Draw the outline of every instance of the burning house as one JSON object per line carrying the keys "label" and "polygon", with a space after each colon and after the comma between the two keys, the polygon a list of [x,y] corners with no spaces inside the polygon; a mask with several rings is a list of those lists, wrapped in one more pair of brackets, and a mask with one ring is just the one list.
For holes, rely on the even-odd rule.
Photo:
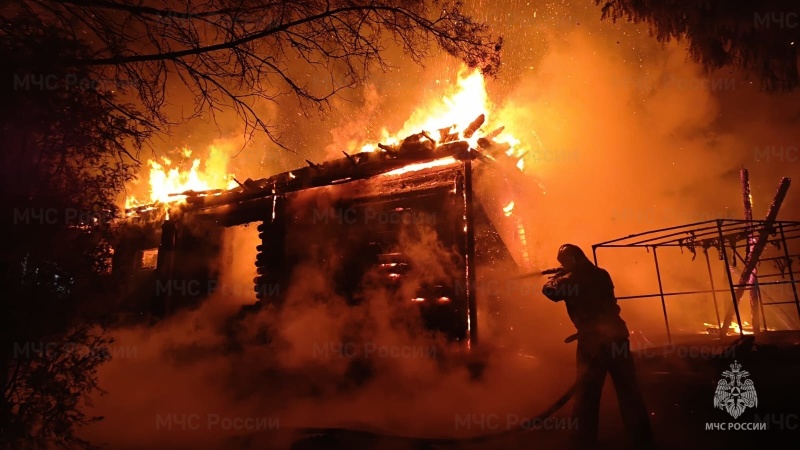
{"label": "burning house", "polygon": [[[176,192],[180,201],[151,203],[130,208],[115,257],[117,270],[132,274],[130,298],[150,297],[147,313],[160,317],[182,308],[195,305],[215,292],[219,276],[213,261],[219,257],[223,229],[255,223],[259,232],[252,291],[253,304],[246,309],[282,306],[297,265],[313,261],[332,266],[334,291],[350,305],[364,301],[361,289],[365,283],[387,289],[397,300],[417,308],[425,328],[459,342],[475,342],[479,332],[477,285],[489,271],[506,273],[528,266],[525,239],[526,226],[514,213],[513,193],[521,186],[520,157],[500,138],[502,127],[482,132],[487,117],[482,114],[463,129],[443,128],[433,134],[423,130],[391,145],[380,144],[372,151],[364,151],[321,163],[308,162],[305,167],[260,179],[247,179],[232,189]],[[433,237],[433,245],[445,250],[447,260],[441,273],[431,273],[411,255],[405,254],[401,240],[423,233]],[[485,297],[489,314],[500,314],[497,291]],[[487,267],[486,274],[478,274],[478,267]]]}
{"label": "burning house", "polygon": [[[331,291],[350,306],[365,302],[365,288],[378,287],[391,293],[391,300],[418,315],[425,328],[465,347],[497,337],[486,328],[514,328],[515,310],[518,297],[530,305],[532,296],[497,288],[491,281],[513,278],[515,273],[533,271],[529,242],[540,230],[525,222],[526,208],[542,204],[530,177],[522,173],[524,158],[504,130],[481,114],[460,122],[462,127],[419,126],[404,139],[367,147],[324,162],[307,161],[303,167],[262,178],[240,181],[219,178],[215,183],[164,183],[149,202],[128,205],[128,218],[115,245],[115,271],[128,277],[126,297],[146,315],[162,317],[196,305],[219,292],[222,277],[218,269],[226,230],[249,225],[258,231],[258,242],[252,244],[252,253],[233,256],[249,260],[253,274],[240,280],[250,300],[243,312],[284,307],[292,287],[304,283],[302,269],[309,262],[329,269]],[[663,326],[632,329],[632,348],[637,352],[637,366],[652,409],[687,431],[719,419],[710,405],[714,381],[733,359],[742,362],[758,381],[765,412],[787,415],[793,406],[781,396],[795,382],[797,346],[786,352],[752,344],[756,337],[760,344],[777,335],[795,345],[800,315],[795,266],[800,223],[777,221],[777,213],[789,183],[784,181],[765,221],[753,220],[752,213],[743,220],[715,220],[638,233],[592,246],[594,262],[606,267],[609,248],[638,248],[652,254],[657,292],[618,296],[624,311],[648,298],[661,302],[652,310],[663,316]],[[680,252],[675,265],[680,272],[709,273],[708,283],[690,287],[685,281],[677,291],[663,282],[668,251]],[[407,239],[416,235],[429,236],[421,244],[446,251],[436,270],[408,249]],[[694,307],[688,327],[674,317]],[[396,437],[374,432],[369,438],[379,442]],[[558,410],[569,397],[568,392],[547,413]],[[171,174],[156,170],[158,180],[168,180]],[[746,291],[750,301],[739,302]],[[768,270],[775,263],[779,273]],[[687,297],[695,303],[676,301]],[[313,435],[328,433],[314,429]]]}
{"label": "burning house", "polygon": [[[197,176],[198,159],[185,177],[151,161],[151,189],[149,201],[127,203],[128,218],[116,247],[114,269],[127,277],[128,303],[147,303],[135,312],[161,317],[182,308],[197,305],[221,287],[218,266],[226,229],[251,225],[259,232],[252,254],[233,256],[252,260],[252,273],[236,285],[247,285],[248,309],[280,308],[297,278],[297,268],[311,261],[330,270],[332,291],[351,306],[364,302],[364,287],[378,286],[393,293],[397,300],[418,309],[426,327],[456,341],[475,342],[487,319],[509,330],[514,309],[537,293],[497,288],[516,271],[534,271],[529,252],[537,229],[523,219],[534,216],[525,210],[541,203],[540,193],[530,174],[525,174],[525,150],[504,127],[491,121],[482,78],[477,73],[459,80],[459,92],[444,100],[444,110],[426,109],[423,119],[409,121],[395,140],[386,134],[379,145],[368,145],[326,162],[307,161],[303,167],[262,178],[241,181],[218,174],[210,180]],[[691,224],[650,231],[594,245],[593,251],[610,247],[636,247],[662,254],[672,249],[718,253],[726,269],[707,279],[711,286],[697,284],[675,293],[661,286],[662,276],[655,260],[659,291],[643,295],[623,295],[618,298],[628,305],[649,298],[661,300],[652,310],[664,315],[665,333],[655,329],[637,330],[635,336],[643,347],[672,342],[674,335],[720,334],[720,329],[734,327],[741,335],[754,329],[796,329],[797,294],[791,266],[794,250],[794,223],[776,222],[782,198],[780,194],[765,221],[753,221],[748,184],[744,183],[746,220]],[[425,245],[443,249],[447,256],[434,271],[404,247],[410,235],[433,236]],[[714,305],[692,315],[692,322],[678,330],[668,316],[679,295]],[[753,298],[782,286],[777,306],[754,300],[741,315],[737,306],[744,290]],[[755,270],[762,262],[779,264],[781,284],[771,284],[776,276]],[[786,243],[774,236],[775,229],[786,229]],[[222,161],[225,157],[212,151],[209,160]],[[674,265],[686,273],[685,261]],[[706,266],[689,271],[705,274]],[[752,250],[757,257],[745,261]],[[746,270],[738,270],[737,259]]]}

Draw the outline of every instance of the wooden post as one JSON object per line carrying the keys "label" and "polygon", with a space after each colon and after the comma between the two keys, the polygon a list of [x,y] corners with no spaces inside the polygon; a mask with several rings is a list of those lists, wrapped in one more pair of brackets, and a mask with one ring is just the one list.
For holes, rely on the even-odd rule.
{"label": "wooden post", "polygon": [[468,336],[470,348],[474,348],[479,342],[476,293],[476,278],[475,251],[474,242],[475,238],[474,231],[474,213],[472,160],[466,160],[464,163],[465,214],[466,236],[466,258],[468,309],[468,319],[469,327]]}
{"label": "wooden post", "polygon": [[162,225],[162,231],[161,240],[158,251],[157,262],[155,273],[155,280],[156,284],[153,300],[154,304],[151,310],[151,314],[156,316],[157,319],[162,319],[166,317],[171,313],[173,306],[173,289],[176,289],[176,280],[174,280],[174,262],[177,240],[177,225],[174,220],[167,219]]}
{"label": "wooden post", "polygon": [[[736,306],[744,291],[743,285],[749,280],[769,239],[769,226],[776,221],[777,215],[788,190],[791,180],[785,177],[781,179],[778,190],[767,215],[764,227],[759,231],[757,239],[752,249],[745,262],[745,266],[739,280],[738,284],[735,288],[732,300],[734,302],[727,310],[723,324],[720,330],[721,337],[726,336],[727,331],[730,327]],[[724,242],[719,243],[724,246]]]}

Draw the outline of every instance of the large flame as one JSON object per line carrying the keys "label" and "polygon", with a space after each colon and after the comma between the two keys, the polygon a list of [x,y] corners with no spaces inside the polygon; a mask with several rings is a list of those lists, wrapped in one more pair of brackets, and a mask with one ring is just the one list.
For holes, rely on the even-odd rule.
{"label": "large flame", "polygon": [[[425,131],[437,139],[441,133],[457,135],[459,140],[466,140],[472,148],[478,148],[478,139],[499,128],[501,124],[492,123],[493,104],[489,101],[484,78],[480,72],[462,69],[456,82],[440,100],[416,110],[400,129],[393,133],[383,128],[379,142],[388,145],[396,145],[405,137]],[[216,146],[210,146],[208,158],[204,162],[199,158],[192,159],[192,150],[185,148],[181,150],[181,160],[177,163],[165,157],[148,161],[149,171],[149,182],[146,193],[142,187],[130,186],[128,190],[136,193],[126,198],[125,207],[130,210],[156,204],[170,205],[184,201],[186,196],[181,194],[191,190],[196,192],[237,188],[238,184],[227,171],[227,154]],[[524,170],[523,151],[518,140],[504,130],[491,136],[495,142],[508,144],[511,148],[505,153],[518,159],[517,168]],[[455,162],[451,159],[411,165],[386,174],[392,175]],[[468,137],[464,135],[467,128],[479,115],[484,115],[485,121],[478,131]],[[377,145],[365,144],[358,151],[366,152],[377,151]]]}
{"label": "large flame", "polygon": [[[497,129],[503,124],[492,123],[492,113],[495,107],[489,100],[483,75],[477,70],[470,72],[462,68],[455,85],[438,101],[416,110],[400,129],[393,133],[384,128],[381,132],[380,142],[389,145],[397,144],[405,137],[425,131],[436,138],[440,129],[450,133],[458,133],[459,139],[467,141],[472,148],[477,148],[478,139],[487,133]],[[508,144],[512,147],[506,153],[519,159],[517,166],[520,170],[524,170],[523,156],[525,152],[520,146],[520,141],[511,135],[505,129],[494,137],[494,141]],[[486,119],[481,127],[482,133],[478,132],[469,137],[464,136],[464,132],[479,115],[484,115]],[[366,144],[358,151],[371,152],[377,150],[377,145]]]}
{"label": "large flame", "polygon": [[150,204],[170,204],[185,201],[186,195],[178,195],[190,191],[200,192],[218,189],[231,189],[238,186],[232,174],[227,173],[227,157],[225,152],[216,146],[210,146],[209,151],[209,157],[202,163],[200,158],[191,159],[192,151],[187,148],[181,150],[182,161],[175,163],[167,157],[148,161],[149,171],[149,179],[148,192],[132,195],[126,198],[126,210]]}

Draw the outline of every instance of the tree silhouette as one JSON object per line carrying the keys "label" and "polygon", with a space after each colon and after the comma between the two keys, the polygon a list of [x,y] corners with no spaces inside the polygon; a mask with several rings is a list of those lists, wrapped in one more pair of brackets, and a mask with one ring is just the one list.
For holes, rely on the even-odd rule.
{"label": "tree silhouette", "polygon": [[485,25],[466,15],[460,2],[432,0],[109,0],[14,0],[12,11],[54,26],[75,40],[91,42],[91,53],[60,59],[59,63],[84,68],[96,80],[107,80],[117,91],[134,93],[140,107],[135,118],[146,125],[169,125],[171,118],[165,117],[164,108],[171,83],[176,82],[189,88],[194,101],[192,117],[217,113],[226,107],[232,107],[244,121],[248,135],[260,129],[279,143],[267,119],[259,116],[258,101],[273,102],[286,95],[295,97],[302,107],[325,107],[328,99],[343,89],[361,83],[372,69],[389,67],[384,54],[390,43],[398,44],[409,59],[420,63],[436,46],[491,75],[497,70],[502,41],[491,34]]}
{"label": "tree silhouette", "polygon": [[16,60],[17,65],[0,64],[2,101],[0,107],[0,179],[3,229],[10,230],[0,257],[0,287],[4,295],[0,307],[0,448],[45,448],[49,442],[66,447],[86,447],[90,445],[74,435],[75,428],[98,419],[84,415],[82,408],[86,396],[97,388],[96,368],[110,357],[106,349],[110,341],[96,325],[94,305],[109,289],[107,265],[113,218],[117,216],[116,197],[136,166],[129,150],[138,148],[150,133],[132,116],[136,113],[112,93],[82,86],[77,80],[89,80],[90,74],[80,68],[55,64],[59,58],[88,54],[89,48],[53,28],[45,27],[28,17],[2,21],[4,39],[0,40],[0,60]]}
{"label": "tree silhouette", "polygon": [[[396,43],[411,61],[420,63],[436,46],[491,75],[498,67],[501,42],[483,25],[465,14],[459,2],[431,0],[285,0],[8,0],[0,12],[0,92],[0,170],[2,222],[11,232],[0,258],[0,281],[4,296],[0,306],[0,448],[45,448],[52,442],[64,447],[91,447],[75,435],[78,426],[100,419],[83,415],[82,404],[97,386],[96,369],[111,356],[107,351],[110,341],[96,325],[115,284],[108,273],[115,219],[119,216],[117,197],[137,168],[139,151],[152,135],[182,120],[233,108],[243,121],[249,136],[260,130],[279,142],[267,120],[259,115],[259,102],[275,102],[287,95],[297,99],[301,108],[325,108],[330,97],[365,80],[371,70],[388,68],[385,51]],[[188,88],[194,107],[188,117],[169,117],[168,100],[176,86]]]}
{"label": "tree silhouette", "polygon": [[595,0],[596,4],[602,4],[602,18],[616,21],[622,19],[638,23],[649,23],[653,35],[661,42],[686,40],[690,57],[709,71],[725,67],[734,67],[759,78],[764,88],[769,91],[790,91],[800,86],[800,76],[798,72],[800,57],[797,50],[800,45],[800,4],[794,0],[767,0],[742,2],[723,0]]}

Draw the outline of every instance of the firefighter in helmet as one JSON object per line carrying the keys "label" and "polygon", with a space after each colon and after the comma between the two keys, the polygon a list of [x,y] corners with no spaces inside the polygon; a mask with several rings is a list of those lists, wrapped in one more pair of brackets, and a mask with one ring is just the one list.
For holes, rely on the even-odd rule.
{"label": "firefighter in helmet", "polygon": [[652,444],[652,433],[648,413],[637,382],[634,365],[630,352],[629,331],[620,314],[620,310],[614,292],[614,285],[608,273],[591,262],[580,248],[571,244],[564,244],[558,251],[557,259],[561,265],[560,269],[543,287],[542,293],[554,302],[564,301],[570,318],[577,329],[577,334],[569,337],[566,342],[578,341],[577,349],[578,385],[575,395],[574,414],[577,418],[576,443],[579,448],[590,448],[596,445],[597,440],[601,392],[608,372],[613,381],[624,425],[636,448],[650,448]]}

